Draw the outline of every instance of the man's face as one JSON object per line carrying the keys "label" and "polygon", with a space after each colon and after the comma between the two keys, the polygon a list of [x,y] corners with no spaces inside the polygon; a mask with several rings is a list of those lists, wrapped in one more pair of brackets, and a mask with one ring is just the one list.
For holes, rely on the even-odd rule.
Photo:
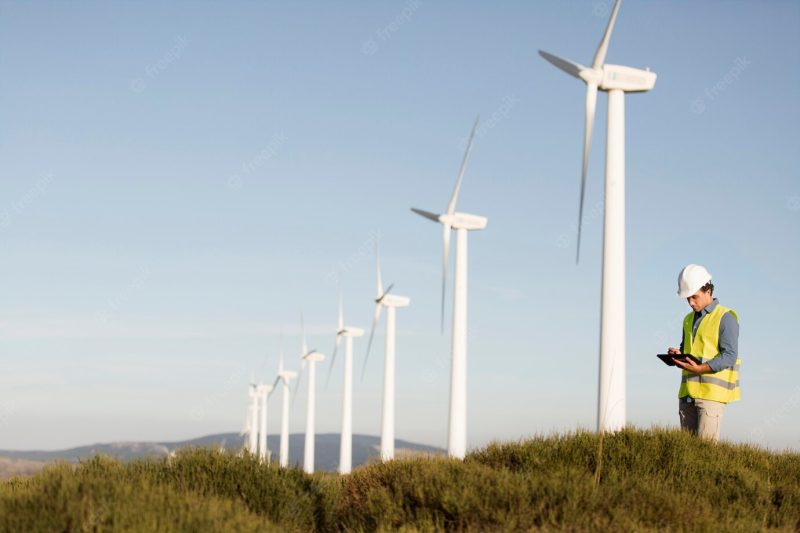
{"label": "man's face", "polygon": [[700,311],[711,303],[712,303],[713,299],[711,291],[707,292],[703,292],[702,289],[686,299],[692,309],[696,312]]}

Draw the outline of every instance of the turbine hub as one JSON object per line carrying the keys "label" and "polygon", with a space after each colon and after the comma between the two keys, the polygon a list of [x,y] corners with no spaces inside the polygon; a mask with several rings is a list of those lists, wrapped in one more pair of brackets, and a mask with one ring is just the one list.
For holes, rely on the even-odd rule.
{"label": "turbine hub", "polygon": [[444,224],[456,229],[477,230],[485,229],[488,219],[485,217],[477,215],[456,212],[452,215],[444,214],[440,216],[440,221]]}

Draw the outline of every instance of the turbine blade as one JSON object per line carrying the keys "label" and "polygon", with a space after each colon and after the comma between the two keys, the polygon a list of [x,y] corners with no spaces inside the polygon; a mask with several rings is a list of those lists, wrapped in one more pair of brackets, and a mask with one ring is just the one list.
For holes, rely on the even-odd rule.
{"label": "turbine blade", "polygon": [[277,390],[277,386],[279,383],[281,379],[279,375],[275,380],[273,384],[272,390],[269,392],[267,398],[270,398],[273,393]]}
{"label": "turbine blade", "polygon": [[449,246],[451,234],[451,228],[448,224],[443,224],[443,260],[442,281],[441,304],[441,332],[444,333],[445,295],[446,297],[446,282],[449,262]]}
{"label": "turbine blade", "polygon": [[383,292],[383,288],[381,272],[380,257],[379,246],[376,242],[376,298],[380,298]]}
{"label": "turbine blade", "polygon": [[387,294],[391,291],[394,286],[394,284],[390,284],[388,288],[384,291],[376,301],[378,302],[382,301]]}
{"label": "turbine blade", "polygon": [[599,69],[603,66],[607,52],[611,34],[615,23],[621,0],[616,0],[605,32],[596,52],[592,65],[593,69]]}
{"label": "turbine blade", "polygon": [[439,217],[439,215],[434,213],[416,208],[411,208],[412,211],[418,214],[435,222],[440,222]]}
{"label": "turbine blade", "polygon": [[597,97],[597,87],[596,83],[588,83],[587,88],[585,107],[585,122],[584,143],[580,193],[576,255],[576,264],[580,263],[579,262],[580,245],[582,232],[582,216],[584,205],[585,192],[589,158],[595,114]]}
{"label": "turbine blade", "polygon": [[[302,360],[299,370],[297,375],[295,388],[291,400],[290,405],[293,405],[303,376],[303,372],[306,364],[306,360]],[[289,386],[289,384],[286,385]]]}
{"label": "turbine blade", "polygon": [[479,115],[475,122],[470,135],[467,147],[464,154],[458,176],[452,195],[447,207],[447,214],[452,216],[455,211],[457,200],[464,174],[466,166],[473,143],[475,134],[479,121]]}
{"label": "turbine blade", "polygon": [[338,314],[337,329],[337,333],[344,329],[343,308],[343,303],[341,291],[340,290],[339,297],[339,305]]}
{"label": "turbine blade", "polygon": [[570,60],[564,59],[539,49],[539,54],[546,60],[563,71],[575,77],[580,79],[579,73],[586,68],[586,67]]}
{"label": "turbine blade", "polygon": [[302,337],[301,352],[301,357],[305,356],[308,352],[307,344],[304,325],[304,318],[302,312],[301,315],[301,333]]}
{"label": "turbine blade", "polygon": [[337,331],[336,337],[335,348],[332,355],[329,365],[326,381],[326,389],[328,387],[335,362],[341,338],[339,333]]}
{"label": "turbine blade", "polygon": [[369,357],[376,327],[381,313],[382,305],[379,301],[376,305],[374,314],[368,343],[363,365],[362,370],[362,374],[361,379],[363,380],[367,366],[367,364]]}

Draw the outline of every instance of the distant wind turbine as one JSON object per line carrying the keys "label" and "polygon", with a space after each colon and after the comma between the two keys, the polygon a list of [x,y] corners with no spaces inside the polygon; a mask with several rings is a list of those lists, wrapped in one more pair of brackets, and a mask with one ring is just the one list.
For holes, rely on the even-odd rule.
{"label": "distant wind turbine", "polygon": [[248,441],[248,450],[250,454],[255,455],[257,454],[258,421],[258,404],[259,396],[256,383],[250,383],[248,390],[250,401],[250,406],[248,411],[249,421],[247,425]]}
{"label": "distant wind turbine", "polygon": [[257,450],[257,427],[256,422],[257,420],[258,398],[256,390],[256,386],[253,382],[248,385],[248,396],[249,400],[247,409],[247,413],[243,429],[240,434],[244,437],[243,449],[249,453],[255,455]]}
{"label": "distant wind turbine", "polygon": [[288,467],[289,461],[289,417],[290,395],[289,393],[291,380],[299,377],[297,372],[284,369],[284,356],[282,346],[282,336],[279,358],[278,374],[273,385],[273,389],[270,394],[275,391],[279,382],[282,383],[282,405],[281,426],[279,456],[279,463],[281,467]]}
{"label": "distant wind turbine", "polygon": [[[315,451],[315,400],[316,378],[316,363],[324,360],[324,355],[314,350],[308,350],[303,324],[302,328],[301,365],[301,376],[305,367],[308,366],[308,389],[305,432],[304,455],[304,471],[307,473],[314,473]],[[295,394],[298,390],[300,381],[303,377],[299,377]]]}
{"label": "distant wind turbine", "polygon": [[442,329],[444,322],[444,301],[448,264],[449,244],[452,229],[456,230],[456,262],[455,269],[451,371],[451,388],[449,418],[448,456],[463,459],[466,453],[466,393],[467,317],[467,232],[484,229],[488,221],[486,217],[456,212],[456,205],[466,166],[473,143],[478,123],[476,118],[467,146],[453,193],[444,214],[437,214],[412,207],[414,212],[428,219],[442,224],[443,232],[442,308]]}
{"label": "distant wind turbine", "polygon": [[258,447],[260,460],[269,464],[270,456],[267,446],[267,424],[268,402],[268,398],[274,387],[271,385],[261,383],[257,386],[256,393],[260,400],[260,421],[258,430],[259,440]]}
{"label": "distant wind turbine", "polygon": [[346,474],[352,470],[352,384],[353,362],[353,338],[364,336],[364,329],[345,325],[344,321],[342,297],[340,292],[339,301],[339,306],[335,346],[329,368],[327,381],[329,381],[339,347],[341,338],[345,338],[344,371],[343,398],[342,403],[342,426],[340,436],[340,446],[339,473]]}
{"label": "distant wind turbine", "polygon": [[394,458],[395,450],[395,360],[396,338],[396,308],[409,306],[411,300],[407,297],[391,294],[392,284],[384,291],[382,282],[379,251],[376,245],[376,288],[375,309],[366,353],[364,361],[364,371],[366,367],[376,327],[380,317],[382,308],[387,308],[384,372],[384,382],[382,416],[381,445],[381,459],[385,462]]}
{"label": "distant wind turbine", "polygon": [[625,92],[643,92],[653,89],[657,75],[651,71],[604,63],[610,39],[620,5],[620,0],[616,0],[605,33],[597,49],[590,68],[539,50],[540,55],[555,66],[586,83],[585,122],[576,257],[577,264],[579,257],[586,179],[598,90],[608,91],[608,111],[605,178],[605,205],[603,251],[600,351],[599,386],[597,416],[597,431],[613,431],[623,428],[626,422],[626,352],[625,325],[626,321],[625,294],[625,167],[624,98]]}

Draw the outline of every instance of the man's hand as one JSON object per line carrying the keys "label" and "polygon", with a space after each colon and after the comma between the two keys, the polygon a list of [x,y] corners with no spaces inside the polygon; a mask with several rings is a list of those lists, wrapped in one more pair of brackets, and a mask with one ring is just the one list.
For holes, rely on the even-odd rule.
{"label": "man's hand", "polygon": [[695,363],[692,359],[687,358],[685,361],[681,361],[674,359],[676,366],[693,373],[698,374],[712,373],[713,371],[710,366],[706,363],[699,364]]}
{"label": "man's hand", "polygon": [[680,354],[681,352],[679,348],[671,347],[669,347],[667,353],[670,354]]}

